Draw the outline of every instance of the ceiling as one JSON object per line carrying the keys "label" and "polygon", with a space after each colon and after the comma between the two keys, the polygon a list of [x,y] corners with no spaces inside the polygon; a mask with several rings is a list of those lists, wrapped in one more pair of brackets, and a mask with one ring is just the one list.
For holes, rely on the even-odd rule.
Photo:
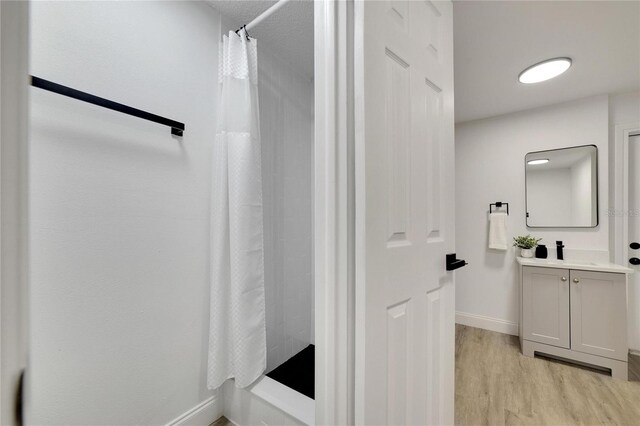
{"label": "ceiling", "polygon": [[[469,121],[601,94],[640,90],[640,1],[454,1],[454,34],[456,122]],[[252,30],[251,35],[308,76],[313,77],[313,2],[309,0],[292,0]],[[567,55],[573,59],[573,65],[565,74],[546,82],[526,86],[517,81],[518,74],[528,66],[546,59]],[[206,0],[236,25],[247,23],[277,2],[273,0]]]}
{"label": "ceiling", "polygon": [[[519,1],[490,2],[478,1],[454,1],[455,114],[458,123],[567,101],[598,94],[617,93],[640,89],[640,2],[634,1],[571,2]],[[567,55],[573,59],[573,66],[564,74],[547,82],[525,85],[517,81],[518,74],[527,67],[543,60]]]}
{"label": "ceiling", "polygon": [[[313,7],[313,0],[292,0],[254,28],[249,33],[270,50],[274,50],[280,57],[296,67],[308,77],[313,77],[314,52],[313,34],[314,30]],[[206,0],[206,2],[221,12],[223,16],[229,19],[238,25],[247,24],[278,1],[268,0],[228,0],[222,1]]]}

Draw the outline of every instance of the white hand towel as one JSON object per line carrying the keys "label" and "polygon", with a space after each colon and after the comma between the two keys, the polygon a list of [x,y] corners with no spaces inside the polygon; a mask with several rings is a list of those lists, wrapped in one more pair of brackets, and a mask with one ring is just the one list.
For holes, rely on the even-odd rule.
{"label": "white hand towel", "polygon": [[494,212],[489,214],[489,248],[499,250],[507,250],[507,235],[506,222],[507,216],[506,212]]}

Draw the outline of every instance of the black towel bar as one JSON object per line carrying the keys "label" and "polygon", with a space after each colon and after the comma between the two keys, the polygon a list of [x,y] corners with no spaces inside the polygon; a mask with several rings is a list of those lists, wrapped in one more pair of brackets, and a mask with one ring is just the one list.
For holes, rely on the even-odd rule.
{"label": "black towel bar", "polygon": [[167,126],[171,127],[171,134],[179,136],[183,136],[186,124],[138,109],[106,99],[62,85],[37,77],[31,75],[31,85],[35,87],[92,104],[150,121]]}

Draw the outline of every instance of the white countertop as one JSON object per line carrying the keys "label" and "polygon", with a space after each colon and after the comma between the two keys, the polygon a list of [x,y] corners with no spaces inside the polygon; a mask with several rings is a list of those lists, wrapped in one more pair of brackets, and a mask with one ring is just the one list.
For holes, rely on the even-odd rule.
{"label": "white countertop", "polygon": [[572,269],[579,270],[603,272],[622,273],[627,274],[632,273],[635,271],[627,267],[607,262],[594,262],[590,261],[568,260],[547,259],[527,258],[517,257],[517,262],[523,266],[533,266],[566,269]]}

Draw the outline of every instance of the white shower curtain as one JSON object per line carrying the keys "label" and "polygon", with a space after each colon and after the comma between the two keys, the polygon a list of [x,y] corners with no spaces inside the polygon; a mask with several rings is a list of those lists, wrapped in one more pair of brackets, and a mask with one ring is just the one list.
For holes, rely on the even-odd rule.
{"label": "white shower curtain", "polygon": [[239,35],[233,32],[223,37],[219,67],[219,126],[214,143],[213,156],[211,227],[211,285],[210,320],[207,385],[211,389],[216,389],[230,378],[235,378],[236,387],[246,387],[258,378],[266,369],[266,341],[263,240],[263,219],[257,73],[257,51],[255,38],[248,41],[244,29]]}

